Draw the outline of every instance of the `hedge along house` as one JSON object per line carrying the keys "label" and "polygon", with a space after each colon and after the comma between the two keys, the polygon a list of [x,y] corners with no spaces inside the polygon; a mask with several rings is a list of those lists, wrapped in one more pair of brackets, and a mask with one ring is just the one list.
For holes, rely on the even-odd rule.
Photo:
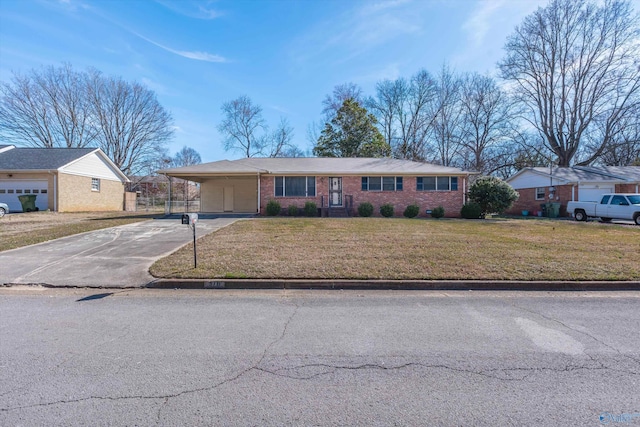
{"label": "hedge along house", "polygon": [[22,206],[18,196],[29,194],[36,195],[35,206],[40,210],[50,210],[62,212],[97,211],[123,211],[125,184],[129,180],[110,159],[99,148],[23,148],[10,145],[0,145],[0,201],[8,204],[11,212],[22,212]]}
{"label": "hedge along house", "polygon": [[386,158],[246,158],[232,161],[226,160],[179,168],[163,169],[159,173],[200,183],[201,195],[201,213],[254,213],[265,214],[266,206],[270,200],[278,201],[284,210],[292,205],[302,208],[309,201],[314,202],[323,214],[330,216],[353,215],[360,203],[367,202],[373,204],[375,213],[379,214],[379,207],[387,202],[395,206],[395,215],[400,216],[407,206],[415,203],[420,206],[421,216],[426,216],[426,210],[440,206],[444,207],[446,216],[455,217],[459,215],[465,199],[469,176],[475,173],[455,168],[411,161]]}
{"label": "hedge along house", "polygon": [[518,200],[507,213],[516,215],[520,215],[522,211],[529,211],[530,215],[534,215],[542,209],[541,204],[548,202],[560,203],[560,216],[567,216],[566,208],[569,201],[600,201],[603,194],[612,193],[638,193],[640,188],[640,166],[617,166],[585,167],[575,166],[550,168],[546,167],[531,167],[522,169],[506,180],[520,195]]}

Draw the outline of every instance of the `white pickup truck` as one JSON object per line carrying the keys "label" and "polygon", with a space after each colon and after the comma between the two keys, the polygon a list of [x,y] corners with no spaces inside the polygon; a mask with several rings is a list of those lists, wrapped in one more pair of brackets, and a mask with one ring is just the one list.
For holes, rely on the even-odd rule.
{"label": "white pickup truck", "polygon": [[600,202],[568,202],[567,211],[578,221],[585,221],[591,217],[599,217],[602,221],[607,222],[613,219],[633,220],[636,225],[640,225],[640,194],[604,194]]}

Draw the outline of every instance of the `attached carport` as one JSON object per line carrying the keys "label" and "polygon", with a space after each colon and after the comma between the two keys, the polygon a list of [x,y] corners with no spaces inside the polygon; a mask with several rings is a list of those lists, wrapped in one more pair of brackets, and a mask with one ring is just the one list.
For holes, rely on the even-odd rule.
{"label": "attached carport", "polygon": [[239,167],[228,161],[215,162],[216,166],[220,166],[220,170],[215,170],[211,163],[163,170],[158,172],[170,178],[178,178],[198,183],[200,184],[200,213],[258,213],[260,204],[260,173],[267,172],[251,167]]}

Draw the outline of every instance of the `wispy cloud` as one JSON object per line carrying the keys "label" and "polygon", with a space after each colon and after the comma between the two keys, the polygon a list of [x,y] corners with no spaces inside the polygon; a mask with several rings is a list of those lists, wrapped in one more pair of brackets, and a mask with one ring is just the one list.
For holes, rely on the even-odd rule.
{"label": "wispy cloud", "polygon": [[128,30],[133,34],[146,41],[164,50],[177,55],[190,59],[209,62],[220,63],[224,63],[229,61],[222,56],[206,52],[192,51],[186,51],[174,49],[154,41],[134,31]]}
{"label": "wispy cloud", "polygon": [[341,57],[340,61],[347,61],[379,47],[392,40],[411,34],[419,34],[422,30],[423,21],[417,11],[424,3],[415,3],[411,0],[393,0],[366,4],[347,11],[334,18],[320,23],[294,41],[291,50],[291,56],[294,61],[299,63],[311,60],[330,51]]}
{"label": "wispy cloud", "polygon": [[207,6],[210,2],[204,3],[197,1],[193,1],[181,0],[177,1],[165,0],[154,0],[158,3],[170,10],[181,15],[191,18],[205,20],[212,20],[224,15],[221,11]]}
{"label": "wispy cloud", "polygon": [[489,58],[497,61],[502,54],[501,50],[495,47],[494,40],[504,40],[525,17],[534,11],[539,7],[547,4],[547,0],[532,0],[524,1],[502,0],[481,0],[468,12],[468,17],[463,23],[460,28],[464,38],[463,48],[451,56],[452,65],[466,67],[470,64],[485,62]]}

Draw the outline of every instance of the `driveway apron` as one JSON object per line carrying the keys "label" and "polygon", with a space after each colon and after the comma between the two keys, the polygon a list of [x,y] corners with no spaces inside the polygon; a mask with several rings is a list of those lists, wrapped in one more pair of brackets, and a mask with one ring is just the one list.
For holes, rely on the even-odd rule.
{"label": "driveway apron", "polygon": [[[157,260],[173,252],[193,240],[193,233],[189,226],[180,224],[179,220],[161,219],[114,227],[68,237],[0,253],[0,284],[45,284],[53,286],[98,286],[119,287],[144,286],[155,279],[148,273],[149,267]],[[235,222],[237,218],[202,219],[196,225],[197,238]]]}

